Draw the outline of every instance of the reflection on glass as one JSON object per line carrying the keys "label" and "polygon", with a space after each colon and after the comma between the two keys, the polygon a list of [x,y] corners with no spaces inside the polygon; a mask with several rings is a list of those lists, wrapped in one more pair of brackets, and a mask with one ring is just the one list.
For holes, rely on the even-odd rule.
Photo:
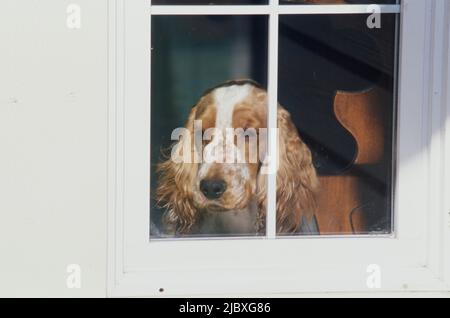
{"label": "reflection on glass", "polygon": [[[219,164],[194,161],[197,154],[203,155],[205,151],[199,151],[212,143],[213,136],[208,140],[204,138],[208,129],[216,126],[217,102],[211,92],[204,92],[232,79],[252,79],[264,87],[267,82],[267,58],[268,20],[266,16],[153,16],[152,20],[151,155],[151,237],[227,236],[253,236],[265,233],[257,224],[258,211],[256,175],[260,165],[247,166]],[[245,82],[225,84],[221,97],[220,125],[246,128],[246,125],[264,127],[266,123],[265,111],[256,114],[255,109],[244,109],[244,102],[242,112],[249,116],[229,117],[230,111],[225,111],[232,101],[243,100]],[[189,154],[192,163],[174,162],[171,158],[172,132],[179,127],[188,127],[187,133],[192,139],[186,148],[182,148],[178,154]],[[202,121],[200,129],[193,127],[193,119]],[[242,122],[241,118],[252,118],[251,122]],[[254,84],[248,83],[252,93]]]}
{"label": "reflection on glass", "polygon": [[[316,192],[316,205],[312,208],[302,210],[302,226],[322,234],[387,234],[392,232],[392,172],[395,103],[394,98],[396,50],[395,33],[396,14],[383,14],[381,29],[369,29],[366,25],[367,15],[317,15],[281,16],[279,28],[279,101],[290,113],[298,132],[310,151],[319,182]],[[302,204],[294,194],[292,206]],[[290,159],[301,160],[301,155]],[[297,234],[305,234],[304,230],[300,229]],[[294,234],[283,230],[281,234]]]}

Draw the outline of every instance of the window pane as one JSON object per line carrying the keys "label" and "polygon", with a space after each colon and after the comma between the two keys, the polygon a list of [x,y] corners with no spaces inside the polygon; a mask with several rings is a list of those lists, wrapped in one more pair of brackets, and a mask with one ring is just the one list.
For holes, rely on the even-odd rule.
{"label": "window pane", "polygon": [[152,5],[251,5],[266,4],[269,2],[266,0],[152,0]]}
{"label": "window pane", "polygon": [[395,4],[399,2],[396,0],[280,0],[280,4]]}
{"label": "window pane", "polygon": [[[202,162],[176,164],[171,159],[171,135],[176,128],[188,126],[194,140],[200,133],[200,142],[193,141],[188,144],[188,150],[204,148],[202,154],[212,142],[203,139],[207,129],[216,127],[222,129],[225,124],[233,126],[245,126],[248,122],[240,122],[240,118],[251,118],[250,124],[264,127],[267,121],[265,113],[256,113],[251,109],[245,109],[243,99],[239,97],[242,91],[243,82],[225,85],[220,99],[206,91],[227,81],[239,79],[252,79],[265,88],[267,82],[268,16],[153,16],[152,24],[151,151],[151,198],[151,235],[155,237],[174,236],[256,236],[257,232],[256,172],[258,164],[248,167],[244,164],[221,164],[210,161],[209,165],[201,158]],[[230,117],[231,100],[241,104],[244,116]],[[193,134],[190,114],[201,121],[201,130]],[[157,164],[162,164],[160,171],[156,171]],[[165,226],[164,217],[168,220]]]}
{"label": "window pane", "polygon": [[[396,21],[397,15],[385,14],[381,16],[381,28],[369,29],[366,24],[367,15],[314,15],[280,16],[279,33],[279,102],[291,115],[292,120],[302,140],[301,147],[295,147],[285,154],[291,163],[287,168],[280,164],[280,169],[294,169],[286,172],[287,181],[279,177],[277,199],[281,214],[297,210],[297,218],[279,218],[278,227],[283,234],[313,234],[319,231],[323,234],[358,234],[391,233],[392,229],[393,146],[395,109]],[[303,226],[296,230],[300,218]],[[291,132],[284,138],[293,138]],[[314,179],[314,170],[319,178]]]}

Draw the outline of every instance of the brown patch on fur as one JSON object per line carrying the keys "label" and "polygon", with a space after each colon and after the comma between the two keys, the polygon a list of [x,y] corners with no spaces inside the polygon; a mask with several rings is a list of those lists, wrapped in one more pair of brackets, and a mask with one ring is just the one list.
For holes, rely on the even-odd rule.
{"label": "brown patch on fur", "polygon": [[[165,225],[167,234],[179,234],[188,233],[198,217],[196,208],[194,205],[192,189],[192,185],[196,177],[198,164],[192,163],[175,163],[170,158],[158,165],[157,170],[160,173],[156,192],[159,206],[166,209],[163,221]],[[191,111],[185,126],[191,133],[191,140],[194,140],[193,131],[193,123],[196,111],[196,106]],[[189,145],[192,152],[192,158],[193,158],[195,150],[192,144]],[[180,143],[187,142],[185,139],[178,142]]]}
{"label": "brown patch on fur", "polygon": [[279,167],[277,175],[277,233],[286,234],[296,232],[301,224],[303,215],[308,219],[312,217],[315,211],[315,195],[318,185],[318,180],[315,169],[312,163],[312,156],[310,150],[302,141],[297,133],[297,129],[291,120],[290,115],[285,109],[280,106],[278,108],[278,126],[280,130],[279,143]]}

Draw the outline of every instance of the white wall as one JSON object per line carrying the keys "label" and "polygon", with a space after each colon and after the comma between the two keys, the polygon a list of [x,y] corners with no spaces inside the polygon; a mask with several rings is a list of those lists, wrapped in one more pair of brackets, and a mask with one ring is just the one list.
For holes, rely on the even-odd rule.
{"label": "white wall", "polygon": [[[0,296],[106,296],[106,160],[107,104],[107,0],[2,0],[0,4],[0,286]],[[82,25],[80,30],[69,30],[66,25],[66,8],[69,3],[78,3],[82,10]],[[67,289],[66,284],[66,266],[72,263],[80,264],[82,271],[82,289]]]}

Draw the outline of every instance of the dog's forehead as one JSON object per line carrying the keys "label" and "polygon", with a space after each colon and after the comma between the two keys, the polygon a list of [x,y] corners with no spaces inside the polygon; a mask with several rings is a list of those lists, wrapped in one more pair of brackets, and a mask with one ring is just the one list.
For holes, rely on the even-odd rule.
{"label": "dog's forehead", "polygon": [[247,84],[243,85],[235,85],[226,87],[222,87],[217,89],[213,91],[214,101],[216,108],[216,128],[223,128],[232,127],[233,114],[237,105],[245,101],[249,97],[251,90],[252,86]]}
{"label": "dog's forehead", "polygon": [[233,113],[243,107],[250,111],[256,105],[260,105],[263,103],[255,103],[256,100],[260,101],[261,99],[266,97],[265,91],[256,86],[251,83],[245,83],[241,84],[237,84],[221,86],[210,90],[207,94],[202,97],[197,105],[196,114],[197,119],[209,117],[214,117],[216,123],[216,127],[226,126],[230,126],[233,117]]}
{"label": "dog's forehead", "polygon": [[225,108],[231,108],[235,105],[245,100],[250,94],[253,87],[249,84],[242,85],[236,85],[220,87],[212,91],[213,97],[216,104],[221,104]]}

